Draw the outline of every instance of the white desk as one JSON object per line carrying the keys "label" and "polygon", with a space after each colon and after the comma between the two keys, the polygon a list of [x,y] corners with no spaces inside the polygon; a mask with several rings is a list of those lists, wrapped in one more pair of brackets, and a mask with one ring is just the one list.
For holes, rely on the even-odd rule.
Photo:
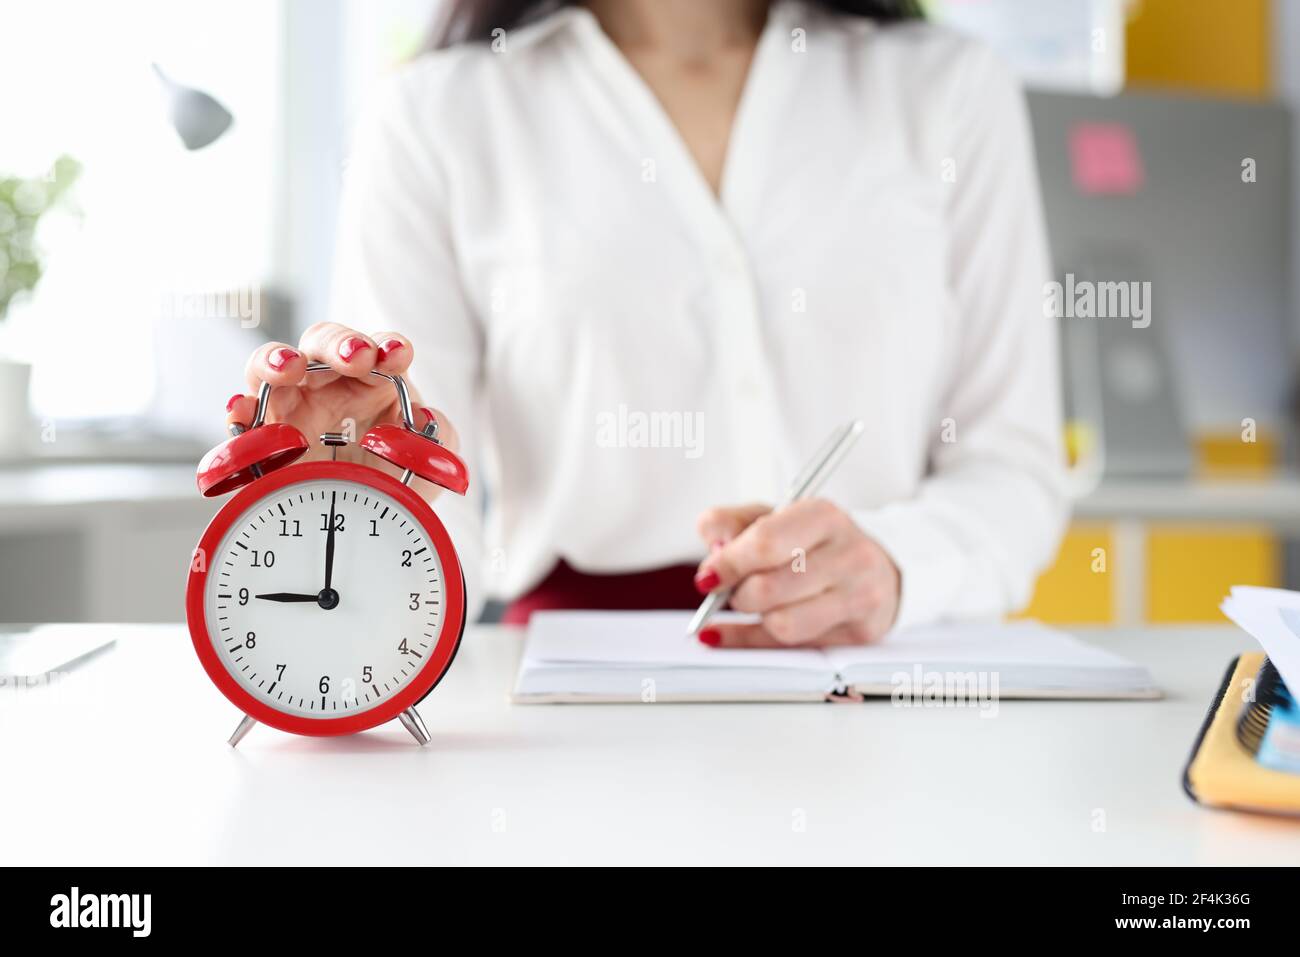
{"label": "white desk", "polygon": [[219,503],[201,498],[195,485],[194,464],[46,463],[0,467],[0,612],[9,621],[100,621],[126,618],[158,622],[175,620],[184,614],[177,575]]}
{"label": "white desk", "polygon": [[1181,767],[1228,660],[1250,640],[1227,628],[1096,634],[1095,639],[1149,665],[1169,699],[1142,703],[1002,702],[997,717],[983,718],[973,709],[900,709],[880,700],[859,705],[725,705],[511,706],[504,698],[519,647],[517,632],[498,627],[472,630],[448,679],[419,707],[435,741],[421,750],[397,724],[347,739],[306,739],[257,726],[235,751],[224,742],[240,717],[203,675],[183,627],[114,625],[119,645],[48,688],[0,692],[0,751],[5,763],[0,793],[0,864],[740,863],[1276,864],[1300,862],[1300,824],[1206,810],[1192,804],[1180,790]]}
{"label": "white desk", "polygon": [[1107,478],[1095,490],[1073,502],[1073,518],[1080,520],[1209,523],[1248,523],[1266,525],[1283,535],[1300,535],[1300,476],[1288,471],[1275,476],[1196,479],[1137,479]]}

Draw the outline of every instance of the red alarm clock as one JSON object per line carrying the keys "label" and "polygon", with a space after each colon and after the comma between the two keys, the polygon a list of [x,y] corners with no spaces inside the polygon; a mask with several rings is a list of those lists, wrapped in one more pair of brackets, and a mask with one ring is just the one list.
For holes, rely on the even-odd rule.
{"label": "red alarm clock", "polygon": [[[447,673],[458,648],[467,616],[462,568],[447,531],[426,501],[407,486],[415,475],[462,495],[469,485],[465,463],[439,442],[433,413],[421,409],[426,424],[417,429],[404,379],[375,371],[396,387],[403,423],[373,426],[360,441],[361,448],[404,470],[401,481],[374,467],[335,460],[290,464],[308,449],[307,439],[292,424],[264,422],[271,386],[263,382],[250,428],[231,426],[232,437],[209,452],[198,465],[197,486],[205,497],[240,490],[214,517],[200,540],[191,563],[186,595],[187,620],[195,649],[208,676],[245,716],[228,742],[234,747],[257,721],[299,735],[337,735],[363,731],[397,718],[423,746],[430,737],[415,707]],[[340,432],[320,436],[334,453],[349,440]],[[329,370],[325,363],[311,363],[308,372]]]}

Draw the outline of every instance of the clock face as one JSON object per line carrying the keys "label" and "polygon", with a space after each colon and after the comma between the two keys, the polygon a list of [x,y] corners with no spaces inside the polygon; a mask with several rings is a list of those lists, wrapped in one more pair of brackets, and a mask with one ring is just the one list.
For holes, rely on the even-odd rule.
{"label": "clock face", "polygon": [[237,517],[208,558],[203,604],[209,638],[219,662],[245,692],[276,711],[308,719],[332,719],[361,714],[391,700],[407,688],[433,658],[448,610],[443,565],[428,531],[395,496],[360,482],[331,479],[295,481],[266,493]]}

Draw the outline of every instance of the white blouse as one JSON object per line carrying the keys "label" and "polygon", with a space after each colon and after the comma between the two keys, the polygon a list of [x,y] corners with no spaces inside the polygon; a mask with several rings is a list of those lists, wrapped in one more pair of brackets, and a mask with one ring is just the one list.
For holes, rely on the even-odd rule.
{"label": "white blouse", "polygon": [[823,491],[888,551],[902,572],[901,624],[1008,612],[1026,601],[1037,573],[1052,557],[1066,513],[1055,324],[1042,310],[1048,263],[1026,112],[1015,82],[983,47],[931,24],[885,26],[783,1],[770,13],[742,96],[717,199],[654,95],[585,8],[567,8],[489,45],[467,45],[422,56],[395,72],[359,132],[346,180],[335,276],[334,319],[370,331],[402,331],[416,343],[412,382],[457,425],[472,473],[471,496],[442,495],[435,504],[464,560],[474,614],[485,594],[511,599],[531,588],[562,558],[581,571],[612,574],[701,559],[695,519],[708,506],[775,500],[832,428],[857,416],[867,431]]}

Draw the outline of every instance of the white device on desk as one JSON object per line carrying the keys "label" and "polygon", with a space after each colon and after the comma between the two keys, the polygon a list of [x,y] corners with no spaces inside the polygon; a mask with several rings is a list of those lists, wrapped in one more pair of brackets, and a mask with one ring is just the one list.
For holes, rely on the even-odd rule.
{"label": "white device on desk", "polygon": [[[415,707],[445,675],[457,652],[465,621],[465,585],[459,560],[446,530],[425,500],[406,485],[416,475],[461,495],[469,485],[465,463],[438,442],[436,418],[426,408],[424,430],[416,429],[408,393],[401,377],[372,372],[394,384],[404,424],[377,424],[358,442],[361,447],[404,470],[402,480],[361,464],[332,460],[290,464],[307,450],[307,439],[289,423],[264,423],[271,387],[263,382],[251,427],[232,426],[233,437],[207,454],[199,466],[198,485],[205,497],[242,489],[212,520],[195,551],[187,584],[186,611],[193,644],[210,679],[245,715],[229,741],[234,747],[257,721],[300,735],[338,735],[364,731],[397,717],[422,746],[431,740]],[[320,440],[335,452],[349,440],[341,433],[325,433]],[[324,363],[311,363],[308,372],[328,371]]]}
{"label": "white device on desk", "polygon": [[115,640],[99,626],[60,624],[56,625],[8,626],[0,632],[0,683],[8,683],[16,686],[49,680],[56,674],[74,667],[95,654],[112,646]]}

